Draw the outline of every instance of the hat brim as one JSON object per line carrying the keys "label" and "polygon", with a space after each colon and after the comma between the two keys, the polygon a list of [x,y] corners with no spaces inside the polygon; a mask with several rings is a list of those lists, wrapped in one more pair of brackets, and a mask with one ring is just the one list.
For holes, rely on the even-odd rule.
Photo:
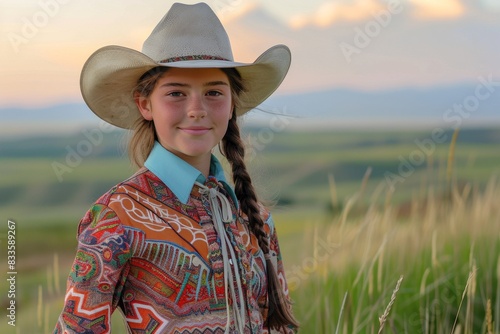
{"label": "hat brim", "polygon": [[265,100],[277,89],[284,79],[289,69],[291,60],[290,50],[284,45],[277,45],[268,49],[252,63],[244,63],[220,60],[190,60],[165,63],[159,63],[139,51],[119,46],[107,46],[98,50],[91,55],[83,67],[80,79],[80,86],[83,99],[92,111],[103,120],[118,127],[128,129],[141,117],[142,117],[134,101],[133,94],[139,79],[144,73],[157,66],[162,66],[180,68],[236,68],[242,77],[245,87],[245,91],[240,98],[241,104],[236,111],[237,115],[241,115],[258,106]]}

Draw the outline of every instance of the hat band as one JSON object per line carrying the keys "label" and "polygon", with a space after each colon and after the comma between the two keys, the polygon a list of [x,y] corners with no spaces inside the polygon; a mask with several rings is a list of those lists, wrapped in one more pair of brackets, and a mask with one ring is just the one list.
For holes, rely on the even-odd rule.
{"label": "hat band", "polygon": [[229,60],[224,58],[215,56],[207,55],[191,55],[187,56],[181,56],[169,58],[159,61],[159,63],[169,63],[182,61],[199,60],[216,60],[229,61]]}

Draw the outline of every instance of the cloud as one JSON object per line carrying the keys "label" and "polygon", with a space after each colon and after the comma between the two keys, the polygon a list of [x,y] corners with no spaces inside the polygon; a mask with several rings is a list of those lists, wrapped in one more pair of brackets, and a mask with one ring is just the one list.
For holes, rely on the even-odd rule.
{"label": "cloud", "polygon": [[[259,8],[258,2],[251,1],[247,1],[243,2],[240,0],[235,0],[233,5],[227,5],[213,8],[219,18],[223,24],[227,24],[235,21],[246,15],[251,12]],[[214,2],[217,3],[217,1]]]}
{"label": "cloud", "polygon": [[[314,12],[306,14],[302,14],[294,16],[289,20],[289,25],[294,29],[299,29],[308,26],[326,27],[338,22],[352,22],[361,21],[372,18],[373,14],[385,9],[392,5],[400,5],[408,8],[411,15],[415,18],[421,20],[431,20],[454,19],[462,17],[465,13],[466,9],[461,0],[361,0],[355,0],[351,1],[343,0],[330,0],[321,4]],[[489,1],[484,0],[487,4]]]}
{"label": "cloud", "polygon": [[419,19],[454,19],[459,18],[464,15],[465,10],[464,6],[460,0],[438,0],[440,1],[432,0],[408,0],[414,7],[414,16]]}
{"label": "cloud", "polygon": [[321,27],[326,27],[337,21],[360,21],[370,17],[373,13],[378,11],[384,7],[378,0],[356,0],[348,2],[330,1],[323,3],[313,14],[298,15],[292,18],[289,23],[292,28],[298,29],[308,25],[313,25]]}
{"label": "cloud", "polygon": [[[220,4],[216,9],[231,39],[235,60],[250,63],[269,46],[282,43],[288,45],[292,51],[293,59],[289,75],[280,89],[287,92],[320,89],[336,86],[372,89],[413,85],[432,85],[475,80],[478,76],[492,73],[496,81],[500,80],[500,69],[497,65],[500,57],[500,46],[496,42],[500,37],[500,24],[497,11],[493,9],[496,0],[434,0],[435,2],[420,0],[324,0],[322,6],[310,7],[312,11],[297,17],[295,26],[284,24],[285,16],[279,16],[262,3],[254,0],[210,0],[211,4]],[[80,100],[79,75],[84,62],[91,53],[103,45],[116,44],[140,50],[143,42],[163,15],[162,7],[169,7],[163,2],[142,8],[140,14],[134,1],[123,3],[107,2],[103,5],[97,0],[84,2],[68,2],[53,19],[15,53],[7,37],[0,40],[0,63],[9,64],[2,69],[0,79],[0,104],[34,105],[38,103],[50,103],[57,100]],[[10,32],[22,33],[23,16],[31,19],[37,9],[35,0],[34,7],[24,8],[24,12],[13,7],[4,13],[0,11],[0,18],[10,18],[0,22],[0,34],[4,36]],[[358,46],[359,36],[379,23],[375,16],[383,10],[390,10],[389,3],[400,3],[398,15],[393,15],[391,22],[378,32],[371,31],[366,46]],[[343,42],[359,48],[359,52],[352,55],[352,62],[348,64],[340,46]],[[303,0],[291,0],[290,5],[306,12]],[[122,22],[130,23],[125,30]],[[25,98],[26,92],[30,92],[30,99]],[[26,4],[18,1],[17,6]]]}

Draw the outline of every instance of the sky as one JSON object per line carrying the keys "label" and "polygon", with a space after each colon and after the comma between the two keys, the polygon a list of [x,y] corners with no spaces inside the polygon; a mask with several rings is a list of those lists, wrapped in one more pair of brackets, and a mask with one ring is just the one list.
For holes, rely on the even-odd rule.
{"label": "sky", "polygon": [[[229,34],[236,60],[251,62],[265,50],[275,44],[287,44],[292,51],[292,65],[288,77],[276,94],[321,90],[338,87],[367,90],[394,89],[401,87],[428,87],[465,82],[475,82],[480,77],[492,76],[493,80],[500,80],[500,0],[271,0],[211,0],[207,2],[219,16]],[[145,39],[174,1],[107,0],[0,0],[0,108],[17,106],[35,108],[65,102],[82,102],[79,89],[79,77],[82,66],[91,53],[103,46],[114,44],[140,50]],[[198,1],[184,1],[189,4]]]}

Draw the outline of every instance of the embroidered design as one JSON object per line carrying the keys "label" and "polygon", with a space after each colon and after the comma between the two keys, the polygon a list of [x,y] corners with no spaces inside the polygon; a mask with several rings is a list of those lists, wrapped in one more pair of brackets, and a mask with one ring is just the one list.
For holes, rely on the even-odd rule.
{"label": "embroidered design", "polygon": [[126,320],[129,325],[131,330],[136,330],[145,331],[145,333],[156,334],[164,333],[164,329],[165,330],[168,323],[168,320],[161,317],[161,315],[150,305],[145,304],[136,302],[137,303],[132,303],[133,315],[126,317]]}
{"label": "embroidered design", "polygon": [[72,328],[78,332],[86,332],[86,328],[92,330],[92,333],[105,333],[110,324],[110,307],[108,304],[104,303],[96,305],[88,301],[89,295],[90,294],[77,292],[75,288],[70,288],[66,295],[66,300],[63,318],[64,321],[72,324]]}
{"label": "embroidered design", "polygon": [[[219,235],[214,227],[210,205],[200,193],[198,186],[194,186],[187,204],[181,204],[168,188],[151,172],[144,170],[101,197],[80,222],[77,254],[69,277],[65,305],[54,333],[75,332],[110,333],[110,316],[116,308],[120,308],[126,319],[131,333],[224,333],[228,319],[224,281],[224,266]],[[246,308],[244,333],[266,333],[265,325],[267,299],[265,261],[255,237],[249,234],[243,218],[238,217],[233,201],[228,197],[232,216],[237,218],[223,224],[229,238],[229,244],[237,255],[233,270],[239,271],[244,294],[243,298],[229,299],[229,303],[245,303]],[[284,282],[283,272],[277,241],[272,238],[270,244],[278,264],[278,277]],[[265,225],[266,233],[271,233],[269,220]],[[231,321],[229,329],[235,331],[235,322]],[[227,197],[227,193],[219,186],[219,191]]]}
{"label": "embroidered design", "polygon": [[228,61],[230,60],[220,57],[216,56],[204,55],[190,55],[186,56],[181,56],[168,58],[160,61],[159,63],[167,63],[183,61],[200,60],[217,60]]}
{"label": "embroidered design", "polygon": [[168,229],[172,229],[176,233],[180,235],[189,243],[195,246],[206,249],[206,238],[203,232],[199,228],[198,224],[192,220],[186,217],[173,212],[170,208],[148,196],[128,187],[123,187],[123,195],[120,194],[110,200],[110,206],[124,211],[127,216],[141,227],[156,232],[162,232]]}

